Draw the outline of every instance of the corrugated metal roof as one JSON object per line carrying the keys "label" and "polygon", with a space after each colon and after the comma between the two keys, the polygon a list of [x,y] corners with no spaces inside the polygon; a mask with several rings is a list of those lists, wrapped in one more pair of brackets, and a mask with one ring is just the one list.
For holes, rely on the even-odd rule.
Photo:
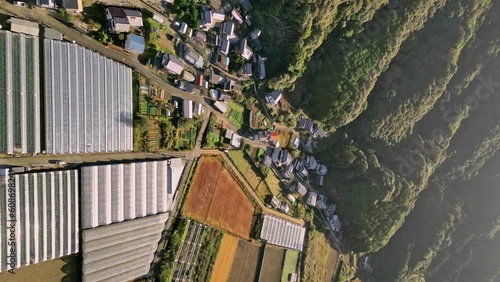
{"label": "corrugated metal roof", "polygon": [[131,281],[148,273],[163,230],[165,227],[165,223],[168,218],[168,213],[160,214],[132,220],[87,230],[82,231],[82,255],[83,259],[82,268],[82,282],[90,281],[94,282],[99,281]]}
{"label": "corrugated metal roof", "polygon": [[[0,192],[0,211],[7,211],[7,206],[10,199],[15,199],[15,211],[12,218],[2,214],[2,224],[0,224],[0,271],[6,271],[11,268],[7,265],[7,258],[11,253],[7,245],[6,238],[10,237],[11,230],[6,228],[11,220],[15,220],[16,260],[15,268],[45,261],[79,252],[78,174],[76,170],[64,170],[45,172],[31,172],[12,175],[12,179],[9,183],[8,168],[0,168]],[[9,184],[14,183],[16,192],[13,198],[6,193]]]}
{"label": "corrugated metal roof", "polygon": [[81,225],[83,229],[96,227],[164,212],[171,211],[174,199],[184,166],[182,160],[178,159],[169,159],[171,160],[147,161],[100,165],[90,165],[81,167],[81,212],[82,218]]}
{"label": "corrugated metal roof", "polygon": [[138,35],[133,34],[129,34],[125,43],[125,49],[128,50],[132,51],[138,54],[142,54],[144,52],[145,46],[145,41],[143,37]]}
{"label": "corrugated metal roof", "polygon": [[270,244],[301,251],[303,250],[304,237],[305,233],[305,228],[297,224],[290,221],[273,216],[269,215],[263,215],[262,217],[263,221],[260,236],[261,239],[266,240]]}
{"label": "corrugated metal roof", "polygon": [[59,154],[132,151],[133,147],[132,123],[133,119],[132,108],[132,70],[128,67],[103,56],[79,45],[67,42],[45,39],[44,43],[45,47],[45,99],[46,121],[46,151],[50,154]]}

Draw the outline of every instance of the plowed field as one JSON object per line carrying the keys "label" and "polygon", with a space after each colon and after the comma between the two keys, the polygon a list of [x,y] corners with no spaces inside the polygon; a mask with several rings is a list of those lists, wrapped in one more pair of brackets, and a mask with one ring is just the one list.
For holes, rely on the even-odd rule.
{"label": "plowed field", "polygon": [[251,201],[247,198],[239,184],[216,157],[206,157],[200,159],[193,180],[184,209],[184,213],[189,217],[227,231],[245,238],[249,238],[250,233],[253,220],[254,207]]}
{"label": "plowed field", "polygon": [[221,245],[214,265],[213,272],[211,276],[211,282],[223,282],[228,281],[229,276],[238,245],[238,238],[227,234],[226,233],[223,237]]}
{"label": "plowed field", "polygon": [[239,240],[236,257],[235,256],[228,281],[233,282],[255,282],[258,275],[258,268],[261,262],[260,261],[261,246],[259,245],[253,244],[243,240]]}

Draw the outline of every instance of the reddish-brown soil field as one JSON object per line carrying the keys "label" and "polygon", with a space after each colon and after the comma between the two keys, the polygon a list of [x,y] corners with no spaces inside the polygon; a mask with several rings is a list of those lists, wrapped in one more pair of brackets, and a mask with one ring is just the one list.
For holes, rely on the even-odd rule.
{"label": "reddish-brown soil field", "polygon": [[200,159],[193,180],[184,208],[184,213],[189,217],[227,231],[245,238],[249,238],[250,233],[253,220],[254,208],[253,204],[246,196],[238,183],[216,157],[205,157]]}

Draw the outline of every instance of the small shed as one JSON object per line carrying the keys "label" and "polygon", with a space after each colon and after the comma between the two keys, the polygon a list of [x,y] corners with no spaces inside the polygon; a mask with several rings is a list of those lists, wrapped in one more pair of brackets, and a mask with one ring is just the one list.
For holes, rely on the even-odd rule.
{"label": "small shed", "polygon": [[135,34],[129,34],[125,43],[125,49],[133,52],[138,54],[142,54],[144,52],[145,48],[145,41],[143,37]]}
{"label": "small shed", "polygon": [[214,104],[214,107],[222,113],[226,113],[227,112],[227,108],[229,106],[225,103],[218,101],[217,100]]}
{"label": "small shed", "polygon": [[10,18],[11,30],[13,32],[23,33],[25,34],[37,36],[39,35],[39,27],[38,23],[28,21],[16,18]]}

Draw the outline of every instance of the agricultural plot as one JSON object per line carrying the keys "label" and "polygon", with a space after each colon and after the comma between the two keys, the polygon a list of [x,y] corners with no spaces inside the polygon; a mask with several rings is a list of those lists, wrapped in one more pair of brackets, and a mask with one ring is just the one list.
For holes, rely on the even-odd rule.
{"label": "agricultural plot", "polygon": [[260,258],[261,246],[247,242],[241,239],[238,244],[237,252],[232,266],[228,281],[233,282],[255,282],[258,275],[258,267],[260,264]]}
{"label": "agricultural plot", "polygon": [[[229,158],[251,186],[256,192],[263,201],[267,196],[273,194],[278,194],[280,190],[279,185],[279,181],[273,173],[269,173],[264,180],[259,174],[258,176],[258,169],[254,166],[247,160],[243,151],[237,150],[232,150],[227,153]],[[269,187],[271,184],[273,187]]]}
{"label": "agricultural plot", "polygon": [[199,159],[199,164],[194,176],[193,180],[184,208],[184,212],[187,216],[209,224],[245,238],[249,238],[250,233],[253,221],[254,207],[252,203],[245,195],[240,186],[228,171],[224,167],[218,158],[210,157]]}
{"label": "agricultural plot", "polygon": [[228,105],[228,107],[227,116],[232,123],[238,128],[242,128],[244,119],[243,114],[245,110],[243,106],[235,101],[231,100]]}
{"label": "agricultural plot", "polygon": [[311,231],[309,234],[308,244],[305,252],[304,267],[304,271],[302,276],[304,281],[318,282],[323,281],[328,281],[332,280],[335,270],[332,269],[337,260],[339,253],[331,247],[329,242],[325,234],[318,231]]}
{"label": "agricultural plot", "polygon": [[299,252],[295,251],[287,250],[285,255],[285,259],[283,265],[282,275],[281,278],[281,282],[288,282],[289,280],[289,276],[294,273],[297,273],[297,266],[299,258]]}
{"label": "agricultural plot", "polygon": [[219,282],[228,281],[229,275],[231,270],[238,246],[238,238],[227,234],[226,233],[223,237],[221,244],[214,267],[214,270],[211,276],[211,282]]}
{"label": "agricultural plot", "polygon": [[285,249],[269,246],[267,246],[265,252],[261,267],[262,268],[260,276],[260,281],[265,282],[273,282],[280,281],[282,274],[282,267],[284,259],[285,253]]}

